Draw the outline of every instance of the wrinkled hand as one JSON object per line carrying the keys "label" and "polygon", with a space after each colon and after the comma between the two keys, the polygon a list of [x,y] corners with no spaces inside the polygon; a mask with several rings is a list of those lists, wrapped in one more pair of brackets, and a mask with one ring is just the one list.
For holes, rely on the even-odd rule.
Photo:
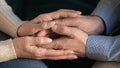
{"label": "wrinkled hand", "polygon": [[83,16],[81,15],[80,17],[70,18],[63,19],[57,20],[55,22],[60,25],[70,26],[78,28],[83,31],[89,34],[99,34],[103,32],[105,28],[104,24],[101,18],[97,16]]}
{"label": "wrinkled hand", "polygon": [[63,37],[59,39],[55,39],[53,42],[48,45],[41,45],[43,46],[39,45],[42,47],[49,48],[58,49],[73,50],[76,54],[77,56],[81,57],[85,57],[85,54],[86,42],[88,38],[88,34],[84,32],[77,28],[70,27],[58,25],[57,25],[52,28],[53,32],[57,33],[58,34],[64,35],[67,37]]}
{"label": "wrinkled hand", "polygon": [[75,59],[78,57],[75,56],[73,51],[69,50],[57,50],[49,49],[38,47],[38,45],[48,44],[48,43],[52,42],[52,40],[48,38],[44,37],[20,37],[22,38],[17,38],[13,40],[13,43],[15,48],[16,54],[18,58],[25,58],[40,59],[48,59],[52,60],[67,59]]}
{"label": "wrinkled hand", "polygon": [[67,18],[76,17],[80,16],[81,12],[73,10],[68,10],[62,9],[54,12],[42,14],[30,21],[27,21],[27,24],[26,22],[24,23],[19,27],[17,32],[18,36],[19,36],[34,35],[40,32],[50,28],[54,26],[55,22],[51,22],[51,21],[56,19]]}

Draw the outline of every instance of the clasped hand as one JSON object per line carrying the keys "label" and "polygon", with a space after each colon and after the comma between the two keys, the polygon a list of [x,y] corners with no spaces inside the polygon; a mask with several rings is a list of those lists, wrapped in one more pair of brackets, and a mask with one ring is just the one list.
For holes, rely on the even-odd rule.
{"label": "clasped hand", "polygon": [[[88,38],[88,34],[97,34],[102,32],[103,31],[104,28],[103,27],[103,24],[101,24],[102,20],[98,17],[96,16],[90,17],[92,16],[84,16],[80,15],[81,13],[81,12],[73,10],[66,10],[62,9],[54,12],[43,14],[42,14],[30,21],[26,21],[26,23],[23,23],[18,29],[18,36],[21,38],[17,38],[13,40],[13,43],[15,48],[16,54],[18,58],[24,58],[41,59],[50,59],[54,60],[67,59],[77,59],[77,57],[83,57],[87,56],[85,54],[86,43]],[[92,24],[96,24],[96,26],[94,28]],[[100,28],[101,26],[103,29],[98,29]],[[91,22],[91,24],[89,23],[87,22]],[[25,37],[22,37],[23,36]]]}

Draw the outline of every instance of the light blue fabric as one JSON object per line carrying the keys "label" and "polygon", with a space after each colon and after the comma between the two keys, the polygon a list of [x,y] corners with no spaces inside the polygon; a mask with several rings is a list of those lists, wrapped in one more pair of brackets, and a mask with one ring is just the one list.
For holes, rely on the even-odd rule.
{"label": "light blue fabric", "polygon": [[44,63],[38,60],[26,59],[16,59],[18,60],[13,60],[5,62],[0,63],[0,68],[48,68]]}
{"label": "light blue fabric", "polygon": [[[101,17],[104,21],[106,26],[106,36],[96,35],[90,35],[87,42],[87,46],[86,51],[87,57],[91,58],[92,59],[103,61],[116,61],[120,62],[120,34],[117,35],[119,36],[112,36],[112,33],[114,30],[120,27],[120,21],[119,23],[120,17],[119,19],[120,15],[120,0],[101,0],[98,5],[94,12],[93,11],[92,15],[96,15]],[[110,34],[111,36],[109,36]],[[120,33],[120,30],[119,31]]]}
{"label": "light blue fabric", "polygon": [[113,37],[105,36],[90,36],[88,40],[87,51],[87,56],[92,59],[103,61],[120,61],[120,36]]}

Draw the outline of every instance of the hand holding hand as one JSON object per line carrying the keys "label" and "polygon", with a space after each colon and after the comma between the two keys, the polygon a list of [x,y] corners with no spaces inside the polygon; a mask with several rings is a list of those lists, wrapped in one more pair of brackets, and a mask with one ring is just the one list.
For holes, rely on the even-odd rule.
{"label": "hand holding hand", "polygon": [[68,18],[64,19],[56,20],[55,21],[57,24],[66,26],[70,26],[78,28],[83,31],[89,34],[99,34],[103,32],[105,28],[104,24],[101,18],[97,16],[84,16],[80,15],[82,16],[72,18]]}
{"label": "hand holding hand", "polygon": [[51,43],[47,45],[41,45],[43,46],[39,45],[42,47],[49,48],[58,49],[73,50],[76,54],[77,56],[81,57],[85,57],[85,55],[86,43],[88,38],[88,34],[84,32],[77,28],[70,27],[58,25],[57,25],[52,28],[53,32],[57,33],[58,34],[64,35],[67,37],[61,37],[60,39],[56,39]]}
{"label": "hand holding hand", "polygon": [[62,9],[54,12],[42,14],[30,21],[28,21],[22,24],[19,28],[17,32],[18,34],[18,36],[22,36],[31,35],[37,34],[37,33],[50,28],[54,26],[55,22],[51,22],[51,21],[56,19],[67,18],[76,17],[80,16],[81,12],[73,10],[68,10]]}
{"label": "hand holding hand", "polygon": [[13,43],[15,48],[16,54],[18,58],[25,58],[40,59],[49,59],[53,60],[68,59],[75,59],[78,57],[75,56],[73,51],[69,50],[57,50],[49,49],[38,47],[39,46],[44,44],[48,44],[48,43],[52,42],[52,40],[48,38],[44,37],[20,37],[22,38],[17,38],[13,40]]}

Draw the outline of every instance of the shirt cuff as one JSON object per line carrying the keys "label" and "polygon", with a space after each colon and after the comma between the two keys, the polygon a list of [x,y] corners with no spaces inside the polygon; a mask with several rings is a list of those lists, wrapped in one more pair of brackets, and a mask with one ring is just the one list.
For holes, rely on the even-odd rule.
{"label": "shirt cuff", "polygon": [[[101,36],[97,36],[99,35],[93,36],[92,35],[88,37],[87,45],[86,49],[86,53],[87,57],[93,59],[97,60],[104,61],[108,60],[109,56],[109,53],[110,47],[113,43],[113,37]],[[109,42],[109,43],[108,44],[108,42]]]}
{"label": "shirt cuff", "polygon": [[0,43],[0,53],[1,51],[0,56],[0,62],[3,62],[8,61],[13,59],[17,59],[17,58],[13,44],[12,39],[8,39],[10,40],[2,41]]}

